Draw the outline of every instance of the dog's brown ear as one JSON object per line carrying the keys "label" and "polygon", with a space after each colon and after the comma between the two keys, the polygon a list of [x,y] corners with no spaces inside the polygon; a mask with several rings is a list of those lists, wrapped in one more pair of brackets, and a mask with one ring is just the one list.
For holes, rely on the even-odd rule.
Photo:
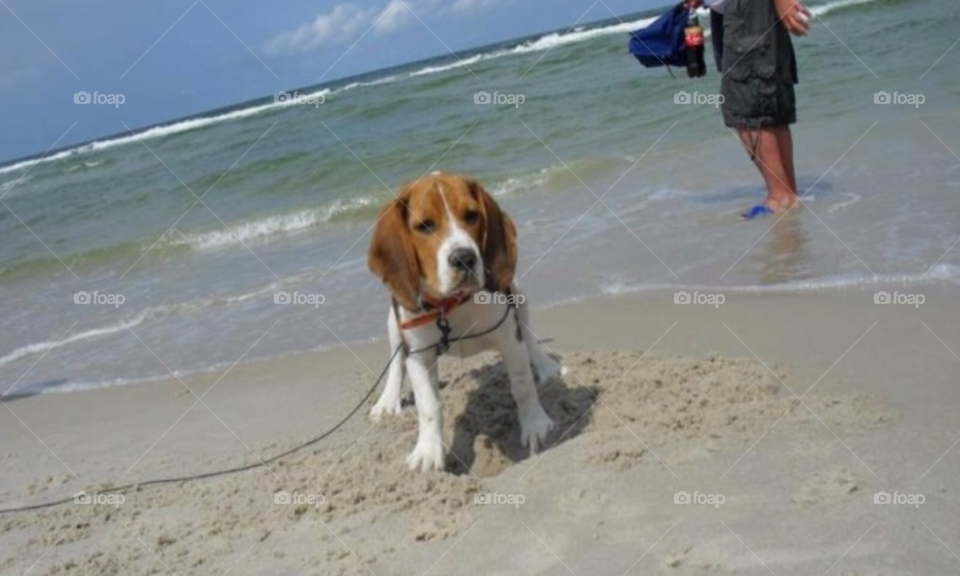
{"label": "dog's brown ear", "polygon": [[409,194],[401,193],[400,197],[382,210],[377,224],[374,230],[368,254],[368,266],[372,273],[384,282],[398,303],[409,310],[417,310],[419,306],[418,298],[420,281],[420,271],[407,224],[407,215],[408,209],[406,204]]}
{"label": "dog's brown ear", "polygon": [[485,223],[482,240],[482,248],[487,290],[507,293],[512,283],[515,272],[517,260],[516,230],[512,220],[477,181],[467,180],[468,184],[481,209]]}

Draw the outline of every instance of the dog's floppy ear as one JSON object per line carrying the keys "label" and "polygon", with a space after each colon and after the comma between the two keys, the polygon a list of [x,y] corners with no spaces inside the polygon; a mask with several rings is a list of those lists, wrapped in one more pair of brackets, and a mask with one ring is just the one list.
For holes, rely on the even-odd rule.
{"label": "dog's floppy ear", "polygon": [[516,230],[512,220],[498,205],[486,190],[477,181],[467,180],[472,193],[480,205],[485,223],[482,240],[482,249],[487,290],[507,293],[513,281],[517,260]]}
{"label": "dog's floppy ear", "polygon": [[373,233],[368,255],[368,266],[372,273],[383,281],[396,299],[398,303],[409,310],[419,310],[419,298],[420,271],[407,224],[407,215],[408,209],[406,203],[409,199],[409,191],[404,191],[397,200],[393,201],[381,211],[379,219]]}

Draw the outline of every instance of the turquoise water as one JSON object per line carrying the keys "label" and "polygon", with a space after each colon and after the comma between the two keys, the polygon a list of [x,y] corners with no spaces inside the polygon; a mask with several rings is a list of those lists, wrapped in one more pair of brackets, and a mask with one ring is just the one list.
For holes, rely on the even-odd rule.
{"label": "turquoise water", "polygon": [[[168,371],[144,344],[174,370],[188,372],[245,360],[382,337],[383,291],[365,269],[366,234],[378,208],[402,182],[435,168],[477,175],[511,213],[519,226],[522,256],[518,276],[537,305],[666,286],[718,286],[731,291],[856,289],[879,282],[956,282],[960,274],[960,249],[947,251],[960,235],[958,203],[958,122],[960,49],[944,54],[957,39],[960,5],[944,0],[848,0],[815,5],[814,32],[796,43],[801,75],[798,93],[800,121],[795,130],[799,182],[813,211],[800,211],[767,234],[770,223],[739,224],[734,215],[763,196],[758,177],[713,107],[675,104],[678,91],[715,93],[720,80],[714,70],[701,80],[675,79],[662,70],[642,70],[626,52],[626,31],[644,25],[651,15],[639,14],[504,43],[299,91],[325,96],[321,106],[277,105],[272,97],[149,129],[136,138],[120,136],[0,167],[0,194],[13,213],[0,211],[0,378],[4,391],[37,362],[16,390],[69,389],[158,378]],[[274,304],[275,292],[324,294],[319,307]],[[78,291],[124,295],[120,307],[75,304]],[[925,95],[921,107],[874,104],[879,92]],[[524,96],[521,105],[475,104],[478,92]]]}

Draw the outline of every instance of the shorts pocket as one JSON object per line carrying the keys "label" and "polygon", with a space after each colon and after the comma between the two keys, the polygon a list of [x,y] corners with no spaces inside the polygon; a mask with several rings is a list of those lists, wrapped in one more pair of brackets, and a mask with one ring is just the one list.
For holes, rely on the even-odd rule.
{"label": "shorts pocket", "polygon": [[771,33],[761,36],[747,37],[729,43],[725,50],[729,48],[729,55],[724,55],[731,68],[726,73],[733,79],[739,81],[745,81],[752,77],[756,77],[767,80],[772,80],[776,74],[776,65],[773,50]]}
{"label": "shorts pocket", "polygon": [[777,101],[777,71],[771,33],[761,36],[747,36],[728,43],[725,49],[724,59],[729,67],[725,69],[721,89],[725,99],[724,105],[727,112],[735,117],[747,120],[758,120],[776,115],[778,106]]}

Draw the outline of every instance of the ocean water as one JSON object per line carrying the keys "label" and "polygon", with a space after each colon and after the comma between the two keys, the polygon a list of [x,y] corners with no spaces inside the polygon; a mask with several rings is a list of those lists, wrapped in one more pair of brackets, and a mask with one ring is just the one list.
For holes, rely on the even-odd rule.
{"label": "ocean water", "polygon": [[[771,229],[772,219],[742,224],[735,215],[764,196],[759,178],[714,106],[675,104],[676,93],[716,94],[720,75],[693,80],[641,68],[626,51],[627,32],[651,21],[652,14],[637,14],[516,40],[300,90],[325,97],[322,105],[274,104],[273,96],[122,135],[0,166],[0,193],[11,211],[0,211],[0,389],[25,394],[140,382],[245,361],[383,338],[386,303],[382,287],[366,270],[365,251],[376,212],[400,184],[435,168],[477,176],[516,220],[521,242],[520,282],[537,307],[606,294],[683,287],[743,292],[870,289],[881,284],[960,283],[960,221],[960,126],[960,49],[947,52],[959,35],[960,4],[944,0],[841,0],[814,5],[814,32],[796,43],[800,68],[799,121],[794,130],[799,185],[810,204]],[[922,106],[875,104],[875,93],[923,94]],[[276,292],[323,295],[322,305],[274,303]],[[476,104],[478,92],[524,96],[522,105]],[[95,293],[112,304],[76,304],[77,292]]]}

